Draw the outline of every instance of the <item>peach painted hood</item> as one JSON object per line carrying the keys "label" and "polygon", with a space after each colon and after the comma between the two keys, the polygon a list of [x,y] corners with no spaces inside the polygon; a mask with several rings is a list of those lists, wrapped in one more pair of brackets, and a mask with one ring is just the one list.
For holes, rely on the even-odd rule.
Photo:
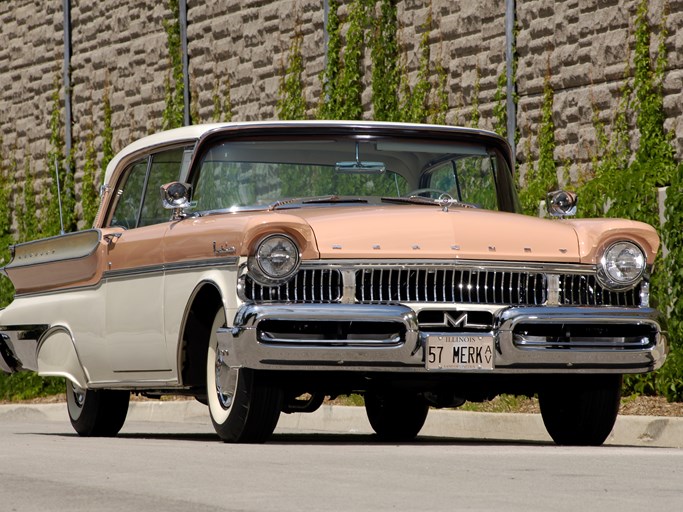
{"label": "peach painted hood", "polygon": [[596,254],[606,244],[617,239],[633,239],[651,254],[648,260],[653,260],[659,243],[656,233],[650,226],[638,222],[619,220],[582,220],[566,221],[541,219],[522,215],[484,210],[455,207],[446,212],[437,206],[407,205],[389,205],[373,207],[309,207],[281,212],[287,216],[298,217],[311,227],[321,258],[385,259],[390,258],[451,258],[488,260],[587,263],[594,262]]}

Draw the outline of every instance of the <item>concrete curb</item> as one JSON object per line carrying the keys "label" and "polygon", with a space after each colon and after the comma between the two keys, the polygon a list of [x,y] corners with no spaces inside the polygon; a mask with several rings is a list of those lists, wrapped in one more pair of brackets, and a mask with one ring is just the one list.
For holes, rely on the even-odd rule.
{"label": "concrete curb", "polygon": [[[547,443],[551,441],[538,414],[497,413],[483,413],[453,410],[431,410],[420,436],[473,440],[517,441]],[[683,417],[620,416],[606,443],[607,445],[683,448]],[[371,434],[372,430],[362,407],[350,407],[325,405],[313,414],[282,414],[275,433],[288,433]],[[211,427],[207,408],[194,400],[179,401],[131,402],[127,420],[133,422],[161,422],[203,424]],[[0,422],[13,422],[67,421],[66,405],[62,403],[49,404],[16,404],[0,405]]]}

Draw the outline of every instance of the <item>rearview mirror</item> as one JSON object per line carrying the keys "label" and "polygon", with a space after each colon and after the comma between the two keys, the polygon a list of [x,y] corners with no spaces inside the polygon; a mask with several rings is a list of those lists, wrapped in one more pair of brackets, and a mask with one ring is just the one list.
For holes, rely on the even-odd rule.
{"label": "rearview mirror", "polygon": [[173,210],[173,218],[176,219],[184,217],[182,210],[190,206],[190,199],[191,185],[186,183],[176,182],[171,182],[160,187],[162,202],[164,208]]}
{"label": "rearview mirror", "polygon": [[572,192],[560,190],[548,193],[546,201],[547,209],[548,212],[551,216],[558,217],[572,216],[576,214],[578,200],[576,194]]}

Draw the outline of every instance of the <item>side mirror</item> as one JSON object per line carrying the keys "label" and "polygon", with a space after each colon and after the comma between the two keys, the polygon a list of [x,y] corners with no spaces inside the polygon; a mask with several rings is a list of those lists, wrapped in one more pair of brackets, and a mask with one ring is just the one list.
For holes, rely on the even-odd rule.
{"label": "side mirror", "polygon": [[182,210],[190,206],[190,199],[191,185],[179,182],[171,182],[160,187],[162,202],[164,208],[173,210],[173,218],[176,219],[182,218],[185,216]]}
{"label": "side mirror", "polygon": [[561,190],[548,193],[546,201],[547,209],[548,213],[552,216],[561,218],[567,216],[572,216],[576,214],[578,200],[576,194],[571,192]]}

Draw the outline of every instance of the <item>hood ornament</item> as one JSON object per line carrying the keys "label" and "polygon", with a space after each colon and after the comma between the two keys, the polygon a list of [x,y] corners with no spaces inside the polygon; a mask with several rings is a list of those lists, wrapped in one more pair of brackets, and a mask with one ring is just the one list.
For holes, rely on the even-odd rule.
{"label": "hood ornament", "polygon": [[458,200],[453,198],[450,194],[446,193],[442,193],[435,201],[442,209],[443,212],[448,212],[450,207],[458,203]]}

